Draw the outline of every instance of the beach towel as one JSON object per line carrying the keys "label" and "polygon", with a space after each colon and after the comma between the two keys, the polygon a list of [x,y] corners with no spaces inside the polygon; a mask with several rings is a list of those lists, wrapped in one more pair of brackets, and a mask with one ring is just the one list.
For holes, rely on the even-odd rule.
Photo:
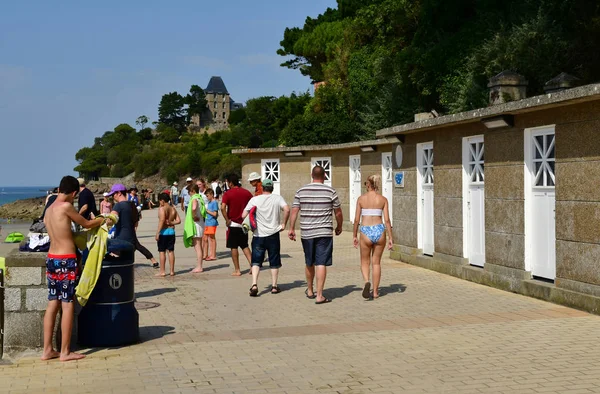
{"label": "beach towel", "polygon": [[[80,305],[85,306],[91,295],[94,289],[101,272],[103,259],[107,251],[107,245],[109,229],[105,221],[102,226],[86,231],[78,233],[74,236],[76,246],[81,250],[88,249],[89,253],[78,285],[75,294]],[[116,224],[118,220],[118,216],[111,214],[98,215],[106,219],[110,218]]]}
{"label": "beach towel", "polygon": [[197,200],[200,207],[200,212],[203,218],[206,219],[207,212],[206,211],[206,207],[203,199],[200,194],[196,194],[192,196],[191,195],[184,223],[184,233],[183,237],[184,245],[187,248],[191,247],[194,244],[192,240],[196,234],[196,227],[194,223],[193,217],[192,206],[193,200]]}

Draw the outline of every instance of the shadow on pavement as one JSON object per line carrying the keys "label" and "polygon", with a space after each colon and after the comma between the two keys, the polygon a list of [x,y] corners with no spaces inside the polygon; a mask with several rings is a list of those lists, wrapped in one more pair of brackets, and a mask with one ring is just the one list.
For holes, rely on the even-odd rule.
{"label": "shadow on pavement", "polygon": [[140,338],[140,343],[146,342],[152,340],[158,339],[171,334],[175,334],[175,327],[171,326],[145,326],[139,328]]}
{"label": "shadow on pavement", "polygon": [[402,284],[393,284],[386,287],[380,287],[379,292],[380,297],[383,296],[390,294],[397,293],[402,293],[406,291],[407,286]]}
{"label": "shadow on pavement", "polygon": [[[362,288],[355,285],[349,285],[340,288],[336,288],[324,289],[324,296],[331,298],[341,298],[350,294],[357,291],[362,291]],[[379,293],[380,297],[391,294],[396,293],[402,293],[406,290],[407,286],[400,284],[392,284],[385,287],[379,287]]]}
{"label": "shadow on pavement", "polygon": [[350,294],[357,291],[361,291],[363,289],[361,288],[360,288],[355,285],[347,285],[347,286],[336,288],[325,288],[323,292],[325,297],[333,299],[337,298],[341,298]]}
{"label": "shadow on pavement", "polygon": [[[220,264],[211,266],[205,267],[203,267],[203,272],[215,270],[229,267],[229,264]],[[207,263],[211,263],[214,261],[210,261]],[[205,263],[206,265],[206,262]]]}
{"label": "shadow on pavement", "polygon": [[155,296],[162,295],[160,294],[175,292],[177,288],[163,288],[155,289],[147,291],[140,292],[135,294],[136,298],[141,298]]}
{"label": "shadow on pavement", "polygon": [[[175,327],[169,326],[147,326],[139,328],[140,340],[138,344],[157,339],[159,339],[167,335],[174,334],[175,332]],[[131,344],[132,345],[127,345],[112,347],[105,347],[83,348],[77,345],[75,347],[74,351],[85,350],[79,353],[81,353],[87,356],[106,349],[112,350],[119,349],[135,345],[137,344]]]}

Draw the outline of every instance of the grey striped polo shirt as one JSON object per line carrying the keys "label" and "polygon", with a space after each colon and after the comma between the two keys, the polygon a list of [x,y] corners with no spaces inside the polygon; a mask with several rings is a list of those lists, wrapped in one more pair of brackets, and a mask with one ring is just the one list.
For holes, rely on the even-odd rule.
{"label": "grey striped polo shirt", "polygon": [[341,207],[337,192],[330,186],[320,183],[311,183],[302,187],[296,192],[292,206],[292,208],[300,208],[300,226],[302,239],[309,239],[321,237],[333,237],[333,210]]}

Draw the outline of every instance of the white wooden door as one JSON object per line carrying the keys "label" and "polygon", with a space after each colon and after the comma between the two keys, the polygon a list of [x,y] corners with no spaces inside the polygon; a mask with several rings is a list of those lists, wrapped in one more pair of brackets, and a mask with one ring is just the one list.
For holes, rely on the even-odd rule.
{"label": "white wooden door", "polygon": [[349,157],[349,188],[350,200],[349,215],[351,223],[354,223],[355,218],[355,214],[357,201],[361,194],[361,155],[353,155]]}
{"label": "white wooden door", "polygon": [[273,194],[280,194],[280,186],[281,176],[280,167],[280,163],[279,159],[263,159],[261,163],[261,175],[262,179],[270,179],[273,183],[274,187]]}
{"label": "white wooden door", "polygon": [[429,255],[433,255],[434,249],[434,190],[433,143],[417,144],[417,161],[418,167],[417,186],[419,201],[418,206],[418,247],[423,250],[423,254]]}
{"label": "white wooden door", "polygon": [[393,200],[393,177],[392,156],[392,152],[382,153],[382,195],[388,199],[389,214],[390,218],[390,222],[393,223]]}
{"label": "white wooden door", "polygon": [[324,184],[329,185],[327,186],[332,186],[332,169],[331,158],[329,157],[322,157],[318,158],[312,158],[311,163],[311,172],[314,167],[318,165],[322,167],[324,167],[323,168],[325,172],[325,179]]}
{"label": "white wooden door", "polygon": [[463,190],[464,226],[464,235],[465,257],[469,259],[470,264],[483,267],[485,262],[485,205],[484,182],[484,141],[483,136],[475,136],[473,137],[465,137],[463,141],[463,178],[464,186]]}
{"label": "white wooden door", "polygon": [[554,126],[534,129],[526,131],[526,197],[526,256],[527,266],[531,271],[533,276],[554,280],[556,273],[556,244],[555,221],[555,186],[556,182],[555,169],[555,135]]}

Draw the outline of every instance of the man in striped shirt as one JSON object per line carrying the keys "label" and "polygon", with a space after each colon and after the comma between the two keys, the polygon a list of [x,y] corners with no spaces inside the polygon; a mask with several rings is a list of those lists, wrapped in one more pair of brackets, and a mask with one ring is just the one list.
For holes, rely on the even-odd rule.
{"label": "man in striped shirt", "polygon": [[[322,166],[315,166],[312,171],[312,183],[305,185],[297,191],[292,205],[291,226],[288,235],[291,240],[296,240],[295,225],[299,212],[300,218],[301,239],[304,252],[306,265],[305,270],[308,287],[304,294],[310,299],[316,299],[316,304],[322,304],[332,302],[322,295],[327,273],[327,266],[332,266],[333,237],[333,215],[335,214],[337,225],[334,233],[338,235],[342,233],[343,216],[336,190],[325,184],[325,172]],[[317,291],[315,296],[313,285],[315,276],[317,281]]]}

